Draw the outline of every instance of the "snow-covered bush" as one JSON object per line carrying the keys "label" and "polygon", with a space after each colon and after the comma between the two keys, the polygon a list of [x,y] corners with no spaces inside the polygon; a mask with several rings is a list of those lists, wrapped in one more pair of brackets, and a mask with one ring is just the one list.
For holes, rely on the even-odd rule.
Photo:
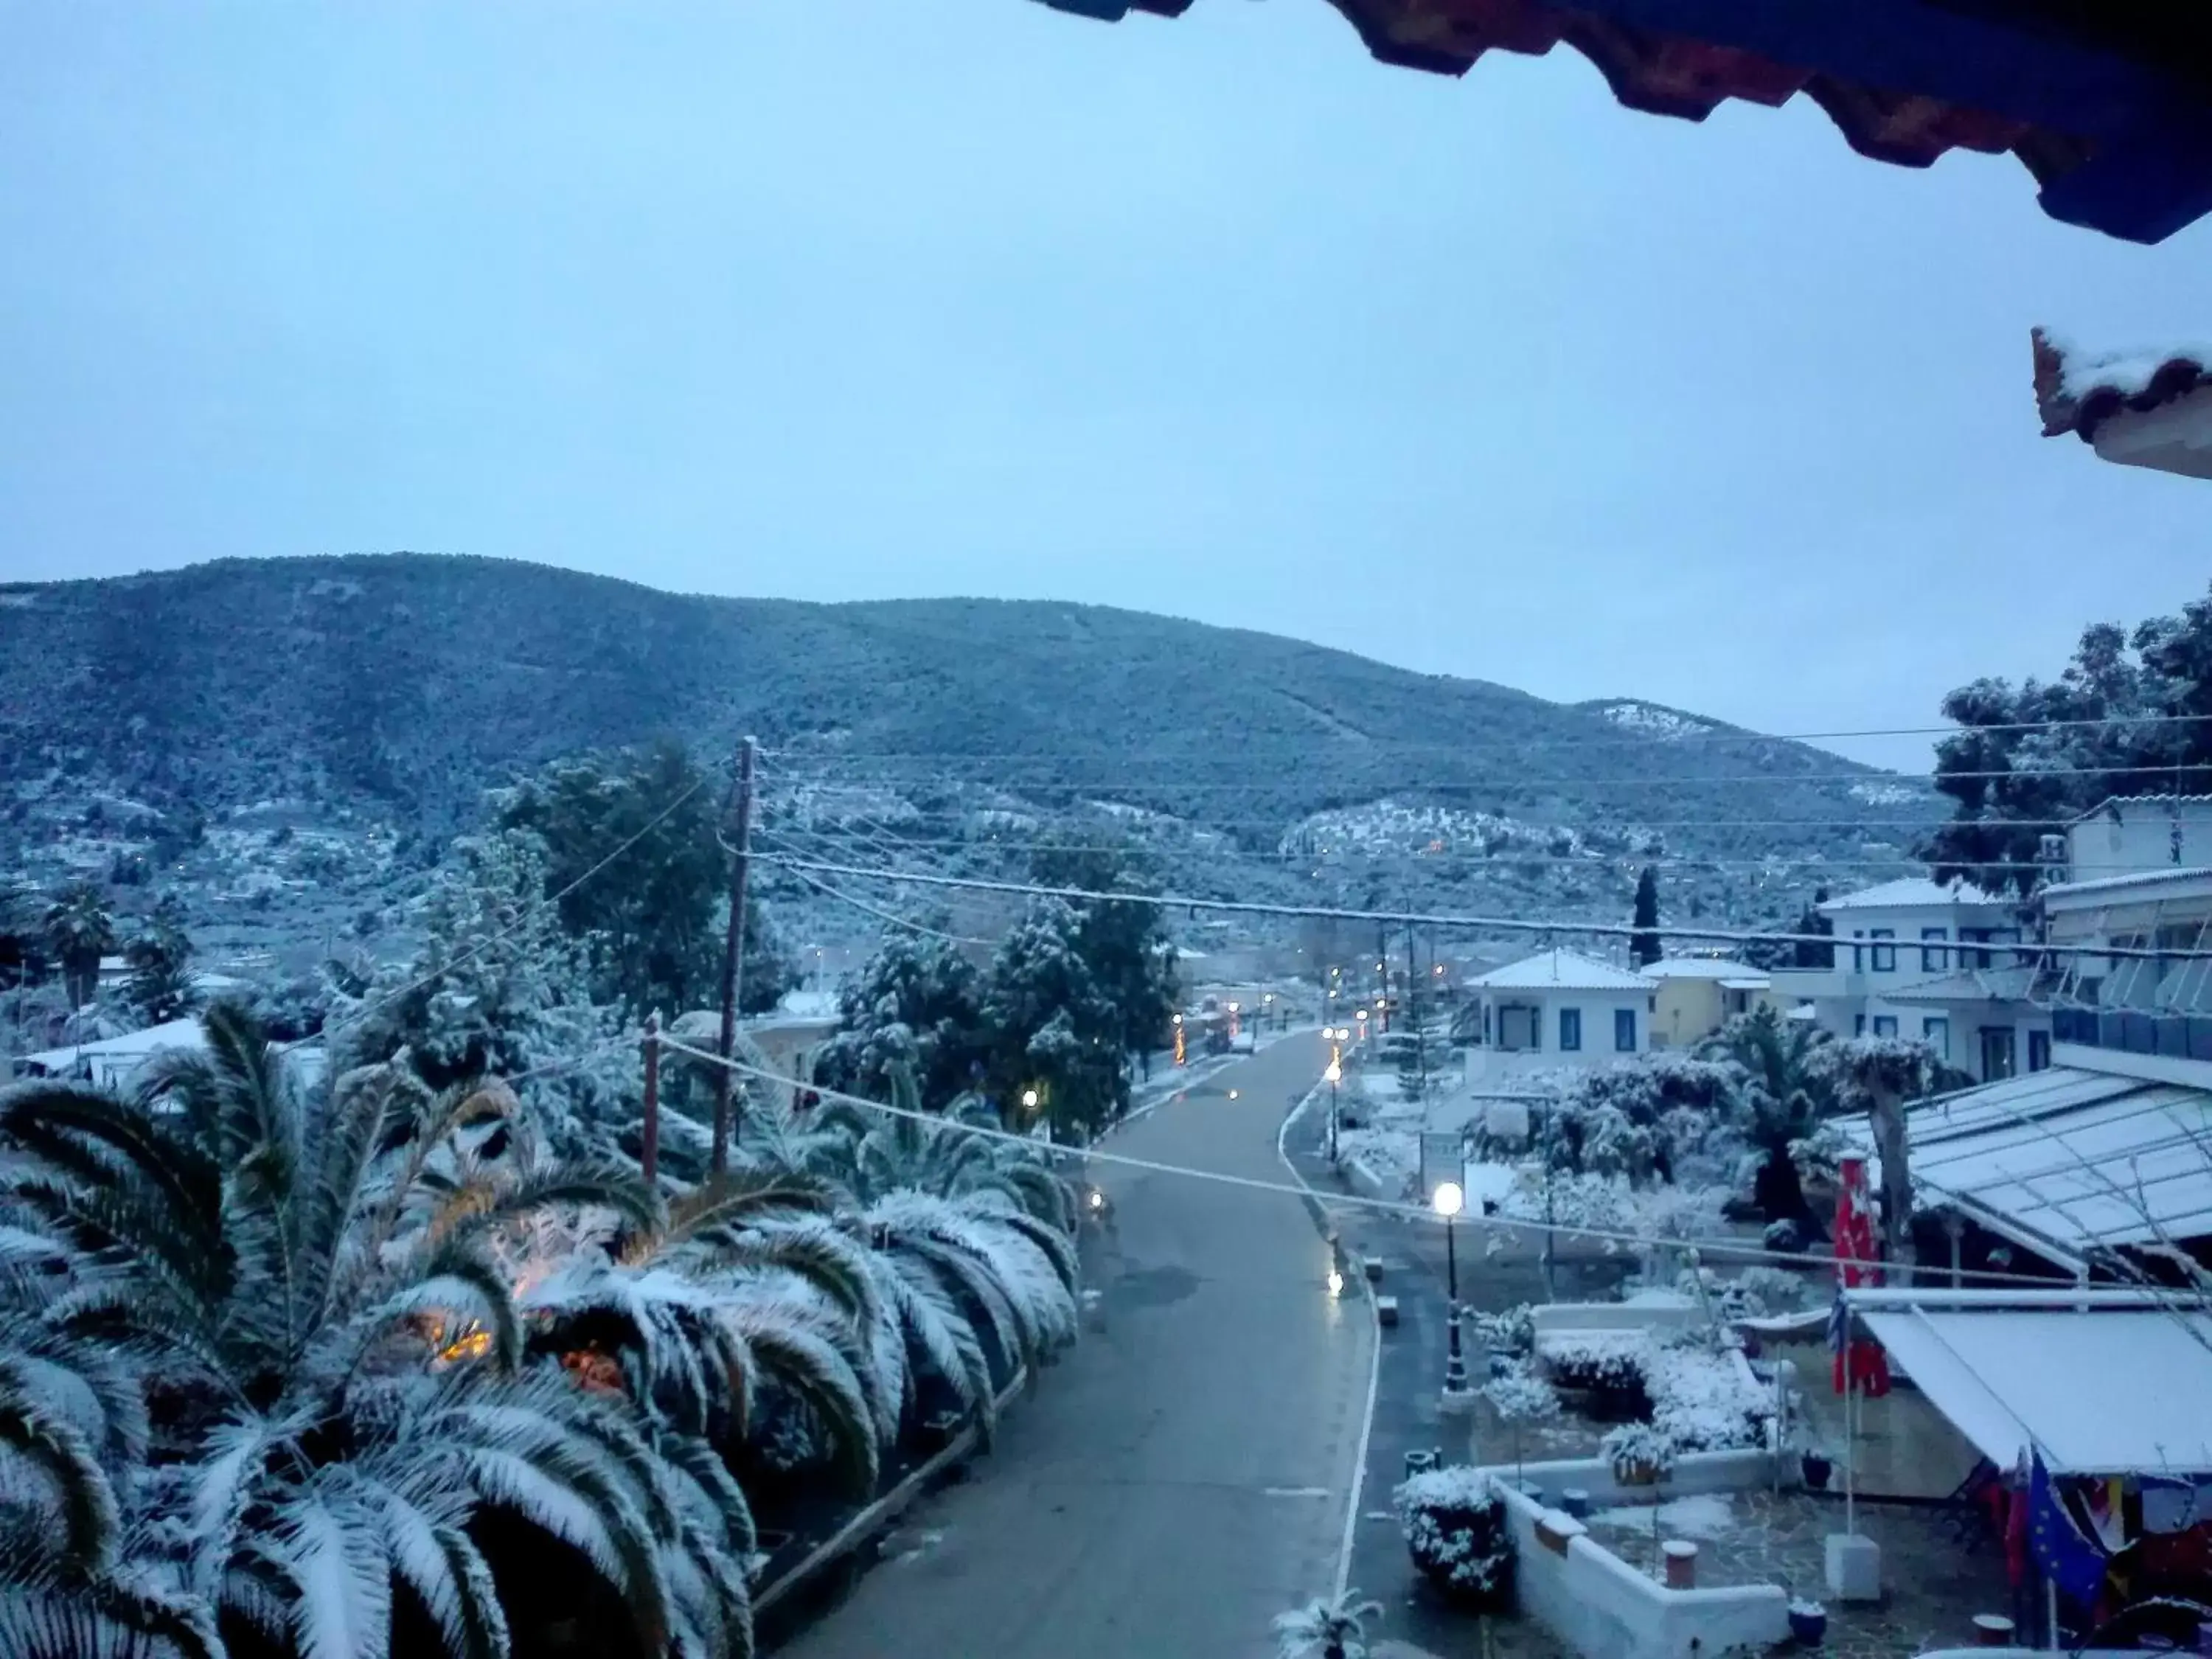
{"label": "snow-covered bush", "polygon": [[1618,1425],[1607,1433],[1601,1441],[1600,1454],[1620,1484],[1648,1484],[1671,1473],[1675,1461],[1675,1448],[1668,1433],[1651,1424],[1632,1423]]}
{"label": "snow-covered bush", "polygon": [[1807,1282],[1797,1274],[1783,1268],[1760,1264],[1747,1268],[1735,1279],[1720,1281],[1716,1287],[1724,1316],[1733,1319],[1777,1315],[1796,1311],[1804,1307]]}
{"label": "snow-covered bush", "polygon": [[1492,1479],[1468,1467],[1455,1467],[1417,1474],[1395,1488],[1394,1499],[1410,1554],[1416,1566],[1439,1588],[1468,1606],[1501,1607],[1510,1594],[1514,1550],[1503,1497]]}
{"label": "snow-covered bush", "polygon": [[1560,1401],[1553,1386],[1528,1364],[1517,1363],[1485,1383],[1480,1390],[1512,1437],[1517,1472],[1522,1460],[1523,1434],[1529,1425],[1557,1417],[1560,1410]]}
{"label": "snow-covered bush", "polygon": [[1656,1350],[1650,1338],[1641,1331],[1563,1333],[1553,1340],[1543,1358],[1551,1381],[1557,1386],[1619,1395],[1644,1396]]}
{"label": "snow-covered bush", "polygon": [[1474,1335],[1479,1342],[1492,1352],[1526,1355],[1534,1350],[1533,1307],[1525,1303],[1496,1313],[1477,1312],[1472,1316]]}
{"label": "snow-covered bush", "polygon": [[1716,1352],[1693,1342],[1677,1342],[1656,1349],[1644,1381],[1652,1402],[1651,1424],[1677,1452],[1728,1449],[1759,1444],[1761,1422],[1772,1408],[1770,1396],[1747,1378],[1731,1350]]}

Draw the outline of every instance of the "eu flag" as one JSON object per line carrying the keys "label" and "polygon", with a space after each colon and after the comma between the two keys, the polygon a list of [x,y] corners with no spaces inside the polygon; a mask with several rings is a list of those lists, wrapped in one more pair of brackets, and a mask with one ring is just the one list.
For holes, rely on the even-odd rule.
{"label": "eu flag", "polygon": [[2029,1498],[2029,1532],[2033,1554],[2044,1573],[2070,1601],[2092,1604],[2103,1586],[2106,1564],[2103,1553],[2083,1535],[2064,1508],[2039,1452],[2033,1460]]}

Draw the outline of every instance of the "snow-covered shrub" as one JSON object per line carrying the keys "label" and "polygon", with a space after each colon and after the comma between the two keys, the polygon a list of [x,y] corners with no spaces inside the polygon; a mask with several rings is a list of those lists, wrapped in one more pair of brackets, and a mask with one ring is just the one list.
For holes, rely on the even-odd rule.
{"label": "snow-covered shrub", "polygon": [[1806,1285],[1803,1278],[1785,1269],[1761,1264],[1748,1267],[1734,1279],[1722,1281],[1717,1287],[1725,1316],[1731,1318],[1755,1317],[1796,1311],[1804,1306]]}
{"label": "snow-covered shrub", "polygon": [[1672,1472],[1676,1450],[1668,1433],[1653,1425],[1641,1422],[1620,1425],[1606,1433],[1601,1443],[1600,1454],[1620,1484],[1648,1484]]}
{"label": "snow-covered shrub", "polygon": [[1492,1352],[1526,1355],[1534,1350],[1533,1308],[1525,1303],[1497,1313],[1476,1313],[1473,1315],[1474,1333],[1478,1341]]}
{"label": "snow-covered shrub", "polygon": [[1480,1391],[1512,1436],[1516,1470],[1522,1460],[1522,1436],[1528,1425],[1556,1417],[1561,1409],[1559,1396],[1552,1384],[1526,1362],[1516,1364],[1483,1385]]}
{"label": "snow-covered shrub", "polygon": [[1797,1255],[1804,1250],[1806,1243],[1803,1229],[1798,1221],[1786,1218],[1771,1222],[1762,1230],[1762,1249],[1780,1255]]}
{"label": "snow-covered shrub", "polygon": [[1648,1335],[1639,1331],[1561,1333],[1548,1346],[1543,1358],[1551,1381],[1558,1386],[1607,1394],[1644,1395],[1655,1349]]}
{"label": "snow-covered shrub", "polygon": [[1665,1436],[1673,1449],[1679,1452],[1717,1450],[1755,1446],[1761,1443],[1760,1424],[1772,1408],[1769,1395],[1749,1381],[1730,1350],[1716,1352],[1694,1342],[1671,1343],[1656,1351],[1644,1380],[1652,1402],[1651,1425]]}
{"label": "snow-covered shrub", "polygon": [[1514,1552],[1503,1498],[1492,1480],[1470,1467],[1456,1467],[1417,1474],[1395,1488],[1394,1499],[1410,1554],[1416,1566],[1442,1590],[1469,1606],[1501,1607],[1510,1594]]}

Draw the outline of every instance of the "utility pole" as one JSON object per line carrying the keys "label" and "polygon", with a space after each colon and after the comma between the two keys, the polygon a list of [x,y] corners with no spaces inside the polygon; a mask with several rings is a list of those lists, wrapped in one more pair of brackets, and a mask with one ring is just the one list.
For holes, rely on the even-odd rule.
{"label": "utility pole", "polygon": [[[743,964],[743,942],[753,800],[756,740],[749,735],[741,740],[738,751],[729,894],[730,908],[721,975],[719,1054],[726,1062],[732,1058]],[[717,1067],[710,1170],[710,1177],[726,1174],[732,1125],[731,1101],[732,1074],[727,1064]]]}
{"label": "utility pole", "polygon": [[643,1097],[641,1156],[642,1178],[649,1188],[656,1185],[659,1136],[659,1023],[657,1010],[647,1016],[641,1045],[643,1065]]}
{"label": "utility pole", "polygon": [[[1419,1098],[1426,1102],[1426,1070],[1419,975],[1415,956],[1415,931],[1413,923],[1408,922],[1407,931],[1407,989],[1405,1000],[1405,1011],[1413,1040],[1419,1088]],[[1407,902],[1408,911],[1413,908],[1409,896]]]}

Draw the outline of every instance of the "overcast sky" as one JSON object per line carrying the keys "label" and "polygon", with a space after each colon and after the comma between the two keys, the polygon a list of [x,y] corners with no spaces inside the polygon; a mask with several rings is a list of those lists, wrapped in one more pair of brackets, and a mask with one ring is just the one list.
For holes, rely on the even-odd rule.
{"label": "overcast sky", "polygon": [[[1021,0],[743,0],[638,4],[0,2],[0,580],[106,574],[231,556],[436,549],[540,560],[684,590],[817,599],[970,593],[1099,601],[1278,632],[1563,699],[1629,693],[1780,732],[1926,723],[1942,690],[1975,675],[2055,670],[2083,622],[2174,610],[2212,574],[2212,485],[2096,462],[2079,441],[2038,436],[2027,332],[2038,321],[2112,348],[2212,336],[2212,227],[2142,249],[2046,221],[2017,161],[1958,154],[1922,173],[1858,158],[1814,106],[1725,108],[1702,126],[1621,112],[1583,58],[1492,57],[1461,82],[1376,66],[1323,0],[1200,0],[1184,18],[1097,25]],[[1896,745],[1840,744],[1869,759],[1911,762]]]}

